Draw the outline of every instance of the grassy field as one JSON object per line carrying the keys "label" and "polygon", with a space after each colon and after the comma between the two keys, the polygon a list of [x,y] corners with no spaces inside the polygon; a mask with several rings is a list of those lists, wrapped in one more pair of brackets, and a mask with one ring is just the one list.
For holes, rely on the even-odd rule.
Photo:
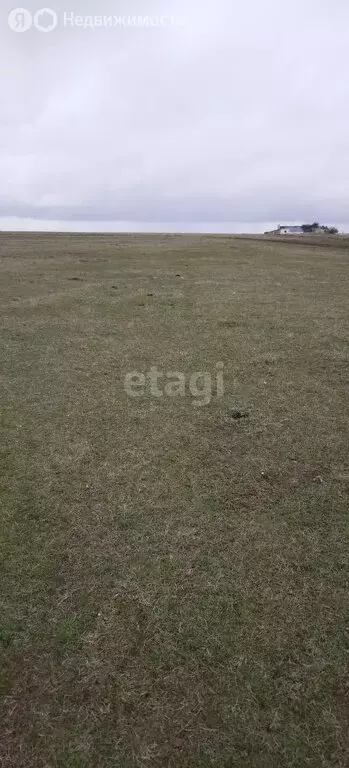
{"label": "grassy field", "polygon": [[[16,235],[0,234],[1,368],[0,654],[1,727],[0,764],[3,768],[299,768],[347,767],[349,744],[348,602],[349,494],[348,423],[349,325],[349,240],[287,242],[223,237],[151,236]],[[124,377],[132,371],[179,371],[188,379],[197,370],[216,376],[216,363],[224,363],[225,394],[202,407],[187,390],[185,396],[153,396],[147,384],[136,399],[125,392]]]}

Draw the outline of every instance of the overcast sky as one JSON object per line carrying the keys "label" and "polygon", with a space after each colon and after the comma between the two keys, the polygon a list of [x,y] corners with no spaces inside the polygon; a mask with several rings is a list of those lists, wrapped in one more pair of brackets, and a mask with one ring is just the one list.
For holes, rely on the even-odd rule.
{"label": "overcast sky", "polygon": [[[14,5],[1,0],[0,53],[0,228],[114,229],[240,229],[255,231],[278,223],[314,221],[339,224],[349,221],[349,0],[126,0],[60,0],[59,5],[46,0],[58,16],[58,27],[47,34],[33,27],[20,33],[8,28],[8,13]],[[64,26],[64,14],[175,17],[156,29],[126,26],[90,28]],[[22,0],[32,14],[42,7],[40,2]]]}

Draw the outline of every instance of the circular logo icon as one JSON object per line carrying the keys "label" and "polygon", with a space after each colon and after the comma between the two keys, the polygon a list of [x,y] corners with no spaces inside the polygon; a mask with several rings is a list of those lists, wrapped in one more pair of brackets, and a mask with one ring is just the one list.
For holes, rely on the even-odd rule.
{"label": "circular logo icon", "polygon": [[32,15],[27,9],[23,8],[15,8],[9,12],[8,19],[8,24],[11,30],[17,32],[25,32],[31,28],[32,24]]}
{"label": "circular logo icon", "polygon": [[48,33],[53,31],[57,27],[58,23],[58,17],[55,11],[49,8],[43,8],[35,13],[34,18],[34,27],[41,32]]}

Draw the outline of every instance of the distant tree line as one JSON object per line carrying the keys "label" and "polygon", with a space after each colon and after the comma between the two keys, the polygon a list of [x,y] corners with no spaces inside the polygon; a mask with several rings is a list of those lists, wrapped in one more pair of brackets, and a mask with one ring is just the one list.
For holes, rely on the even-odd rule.
{"label": "distant tree line", "polygon": [[330,227],[323,225],[321,225],[317,222],[310,224],[303,224],[302,229],[304,233],[315,233],[318,231],[325,234],[335,235],[338,234],[338,230],[334,227]]}

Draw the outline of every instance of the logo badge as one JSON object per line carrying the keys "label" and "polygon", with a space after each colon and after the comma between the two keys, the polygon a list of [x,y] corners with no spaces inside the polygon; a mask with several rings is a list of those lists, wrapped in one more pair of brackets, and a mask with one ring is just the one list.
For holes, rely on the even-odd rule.
{"label": "logo badge", "polygon": [[48,33],[53,31],[57,27],[58,23],[58,17],[56,13],[52,9],[48,8],[43,8],[35,13],[34,18],[34,27],[41,32]]}
{"label": "logo badge", "polygon": [[8,19],[8,24],[11,30],[20,33],[25,32],[31,28],[33,20],[32,15],[27,9],[21,8],[15,8],[9,12]]}

